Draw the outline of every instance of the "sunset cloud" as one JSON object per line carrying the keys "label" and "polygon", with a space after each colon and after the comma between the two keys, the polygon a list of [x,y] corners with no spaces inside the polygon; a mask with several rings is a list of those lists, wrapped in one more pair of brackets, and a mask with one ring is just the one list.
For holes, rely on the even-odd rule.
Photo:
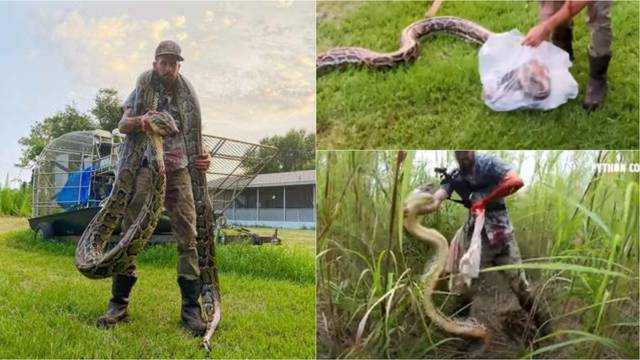
{"label": "sunset cloud", "polygon": [[186,22],[186,17],[184,16],[177,16],[173,18],[173,25],[177,28],[181,28],[185,26]]}
{"label": "sunset cloud", "polygon": [[231,6],[225,3],[198,3],[181,6],[178,14],[170,9],[163,11],[158,10],[151,16],[143,11],[144,7],[129,9],[122,6],[122,13],[103,14],[96,5],[68,11],[49,23],[52,40],[61,47],[68,66],[69,74],[80,88],[115,87],[123,98],[130,92],[139,73],[149,68],[153,59],[153,53],[158,42],[165,39],[174,39],[181,45],[185,61],[182,66],[182,73],[193,83],[201,101],[206,132],[255,142],[264,137],[286,132],[289,128],[301,128],[314,131],[315,116],[314,3],[282,1],[278,2],[242,2]]}

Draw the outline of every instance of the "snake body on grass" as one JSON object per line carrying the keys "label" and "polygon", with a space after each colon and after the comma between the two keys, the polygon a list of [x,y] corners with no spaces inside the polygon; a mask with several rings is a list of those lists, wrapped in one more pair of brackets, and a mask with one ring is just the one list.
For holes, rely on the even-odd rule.
{"label": "snake body on grass", "polygon": [[357,47],[338,47],[319,54],[316,60],[316,69],[318,74],[324,74],[338,67],[349,64],[362,64],[374,69],[385,69],[392,68],[404,63],[409,64],[414,63],[419,54],[420,39],[433,33],[440,32],[448,33],[467,41],[480,45],[484,44],[492,32],[481,26],[465,19],[449,16],[443,16],[418,20],[402,30],[400,38],[400,48],[392,52],[382,53],[365,48]]}
{"label": "snake body on grass", "polygon": [[[493,32],[471,21],[453,16],[442,16],[422,19],[411,24],[402,30],[400,38],[400,47],[395,51],[383,53],[360,47],[338,47],[318,54],[316,60],[316,74],[321,76],[336,69],[351,65],[362,65],[375,70],[390,69],[402,64],[413,64],[419,55],[420,40],[428,35],[440,32],[447,33],[466,41],[479,45],[483,45],[493,33]],[[505,69],[508,73],[499,81],[503,83],[508,81],[509,90],[521,90],[526,94],[537,100],[544,99],[550,95],[551,89],[549,74],[545,66],[535,61],[530,61],[515,69]],[[497,96],[492,93],[487,96]]]}
{"label": "snake body on grass", "polygon": [[435,252],[433,259],[428,265],[423,275],[423,305],[425,312],[434,323],[443,330],[455,335],[481,339],[483,343],[482,352],[488,346],[490,334],[486,327],[470,318],[464,320],[447,318],[434,304],[432,298],[437,282],[445,267],[449,255],[448,243],[445,237],[436,230],[421,225],[419,221],[420,216],[429,212],[429,206],[434,200],[433,196],[423,189],[416,189],[405,198],[404,209],[405,213],[404,222],[405,229],[415,238],[431,246]]}

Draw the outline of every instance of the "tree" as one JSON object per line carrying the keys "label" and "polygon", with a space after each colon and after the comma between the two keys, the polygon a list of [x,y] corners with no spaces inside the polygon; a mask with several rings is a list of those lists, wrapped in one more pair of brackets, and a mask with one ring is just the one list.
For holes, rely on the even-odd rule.
{"label": "tree", "polygon": [[118,95],[117,90],[104,88],[99,90],[99,91],[95,98],[95,105],[91,112],[96,119],[100,128],[110,132],[117,127],[123,113],[121,106],[121,100]]}
{"label": "tree", "polygon": [[266,160],[274,153],[272,151],[261,149],[258,155],[258,159],[255,164],[266,163],[260,173],[268,173],[315,169],[315,134],[309,133],[302,129],[299,130],[291,129],[284,136],[279,135],[263,138],[260,142],[261,145],[266,145],[278,148],[277,155],[270,160]]}
{"label": "tree", "polygon": [[29,136],[20,138],[18,142],[25,147],[19,162],[16,166],[23,167],[27,167],[31,165],[37,157],[50,141],[68,132],[86,130],[93,130],[97,127],[95,123],[89,115],[81,113],[75,108],[75,105],[66,105],[65,110],[46,118],[42,121],[37,122],[31,127]]}

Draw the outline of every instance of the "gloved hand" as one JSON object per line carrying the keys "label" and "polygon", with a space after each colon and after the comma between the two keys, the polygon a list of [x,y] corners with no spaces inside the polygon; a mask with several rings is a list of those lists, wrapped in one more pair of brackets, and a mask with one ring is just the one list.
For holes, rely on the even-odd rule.
{"label": "gloved hand", "polygon": [[486,205],[492,201],[498,198],[507,196],[513,193],[525,185],[521,179],[514,170],[509,170],[502,179],[495,190],[485,197],[472,204],[471,209],[470,207],[471,214],[476,215],[481,212],[484,212]]}
{"label": "gloved hand", "polygon": [[482,213],[484,213],[487,202],[484,200],[486,199],[482,199],[478,201],[474,203],[473,203],[470,209],[471,213],[476,216]]}

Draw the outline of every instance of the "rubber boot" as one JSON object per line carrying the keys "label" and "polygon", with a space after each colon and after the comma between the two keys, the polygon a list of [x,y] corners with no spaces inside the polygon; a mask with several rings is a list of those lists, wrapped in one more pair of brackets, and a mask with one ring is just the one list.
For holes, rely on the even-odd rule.
{"label": "rubber boot", "polygon": [[193,280],[189,280],[183,277],[178,277],[178,283],[180,287],[182,297],[181,318],[181,322],[182,326],[191,332],[193,336],[203,336],[206,329],[206,325],[202,318],[202,313],[201,306],[199,302],[201,283],[199,279]]}
{"label": "rubber boot", "polygon": [[588,111],[592,111],[598,108],[598,107],[603,101],[605,97],[607,88],[607,72],[611,56],[610,54],[596,57],[589,55],[590,71],[588,84],[583,106]]}
{"label": "rubber boot", "polygon": [[552,43],[567,52],[571,61],[575,60],[574,59],[574,54],[572,44],[572,39],[573,39],[571,26],[563,26],[555,29],[552,34]]}
{"label": "rubber boot", "polygon": [[126,320],[128,317],[128,311],[129,297],[131,290],[138,278],[133,275],[123,275],[117,274],[112,279],[112,297],[109,302],[107,310],[105,314],[98,318],[96,326],[103,329],[108,329],[112,327],[117,323]]}

